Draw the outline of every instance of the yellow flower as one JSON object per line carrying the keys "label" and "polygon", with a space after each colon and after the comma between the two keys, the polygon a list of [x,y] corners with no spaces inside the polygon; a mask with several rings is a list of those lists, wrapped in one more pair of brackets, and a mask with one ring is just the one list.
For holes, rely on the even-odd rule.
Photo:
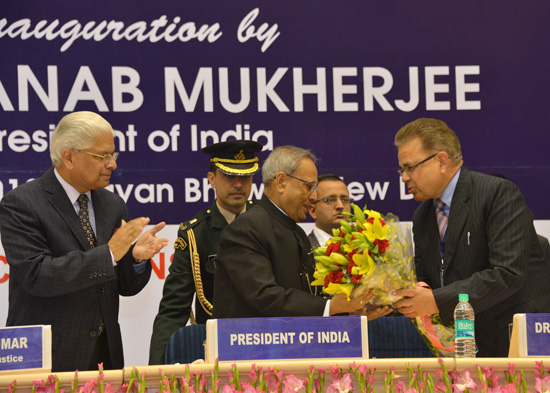
{"label": "yellow flower", "polygon": [[329,274],[331,270],[321,263],[317,263],[316,268],[316,269],[313,275],[316,280],[315,280],[310,284],[313,285],[324,285],[325,276]]}
{"label": "yellow flower", "polygon": [[351,293],[355,286],[354,284],[337,284],[330,282],[328,286],[329,287],[324,288],[324,292],[328,294],[335,295],[341,293],[345,293],[349,302]]}
{"label": "yellow flower", "polygon": [[381,222],[379,218],[375,218],[373,223],[366,222],[365,225],[366,229],[363,233],[371,243],[376,239],[382,240],[386,239],[388,229],[388,225],[382,226]]}
{"label": "yellow flower", "polygon": [[379,212],[372,210],[365,210],[364,213],[370,218],[376,218],[381,219],[382,217],[382,216]]}
{"label": "yellow flower", "polygon": [[[315,249],[315,254],[318,255],[326,255],[326,253],[327,247],[325,246],[323,247],[319,247]],[[330,242],[330,239],[329,241],[326,242]]]}
{"label": "yellow flower", "polygon": [[353,204],[352,203],[352,208],[354,213],[354,217],[356,222],[361,224],[365,222],[365,212],[367,212],[368,211],[363,212],[357,205]]}
{"label": "yellow flower", "polygon": [[359,271],[357,274],[369,275],[374,270],[376,266],[374,261],[372,257],[367,254],[363,253],[364,254],[355,254],[352,258],[354,263],[359,267]]}

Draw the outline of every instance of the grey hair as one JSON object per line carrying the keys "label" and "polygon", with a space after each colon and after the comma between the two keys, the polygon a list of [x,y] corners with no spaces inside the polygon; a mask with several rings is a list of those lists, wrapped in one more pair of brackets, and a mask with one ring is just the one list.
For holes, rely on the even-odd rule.
{"label": "grey hair", "polygon": [[429,153],[436,153],[443,151],[447,153],[452,163],[456,165],[461,164],[463,160],[459,138],[451,128],[444,122],[438,119],[424,118],[419,118],[403,126],[397,133],[394,139],[394,145],[398,148],[405,143],[419,137],[423,150]]}
{"label": "grey hair", "polygon": [[288,145],[286,146],[281,146],[276,148],[269,154],[262,167],[262,174],[263,184],[268,185],[280,171],[288,174],[292,174],[295,172],[303,158],[308,158],[312,160],[314,164],[317,164],[319,160],[310,150],[303,149],[295,146]]}
{"label": "grey hair", "polygon": [[64,149],[82,150],[90,148],[94,143],[98,137],[107,134],[114,135],[114,131],[109,123],[101,116],[95,113],[87,111],[80,111],[71,113],[63,117],[58,124],[52,135],[50,143],[50,155],[52,163],[55,167],[59,167],[62,162],[62,153]]}

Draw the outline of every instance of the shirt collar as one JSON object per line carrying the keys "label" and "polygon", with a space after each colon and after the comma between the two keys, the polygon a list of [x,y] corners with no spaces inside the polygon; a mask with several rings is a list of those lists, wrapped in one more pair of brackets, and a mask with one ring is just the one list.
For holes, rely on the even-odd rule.
{"label": "shirt collar", "polygon": [[[216,199],[216,204],[220,212],[227,222],[229,225],[235,219],[237,215],[221,207],[217,200]],[[239,214],[245,213],[246,209],[246,202],[243,208]]]}
{"label": "shirt collar", "polygon": [[268,197],[266,196],[267,199],[280,211],[286,216],[289,217],[287,213],[282,210],[279,206]]}
{"label": "shirt collar", "polygon": [[319,242],[320,246],[324,246],[328,240],[332,237],[332,234],[329,234],[316,226],[313,229],[313,231],[316,237]]}
{"label": "shirt collar", "polygon": [[[440,198],[445,204],[445,212],[448,216],[449,214],[452,200],[456,187],[461,170],[461,167],[454,176],[450,183],[448,185],[443,192]],[[435,207],[435,198],[433,201]]]}

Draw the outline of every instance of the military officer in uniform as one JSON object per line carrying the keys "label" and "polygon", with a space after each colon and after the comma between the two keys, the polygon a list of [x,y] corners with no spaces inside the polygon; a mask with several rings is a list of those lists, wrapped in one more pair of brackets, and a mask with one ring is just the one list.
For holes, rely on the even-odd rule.
{"label": "military officer in uniform", "polygon": [[[175,252],[164,286],[163,295],[154,324],[150,347],[149,365],[164,364],[166,345],[172,334],[179,328],[186,325],[190,318],[192,323],[204,324],[212,315],[213,290],[215,265],[214,260],[217,254],[222,230],[238,216],[252,206],[252,201],[247,201],[251,191],[253,175],[259,170],[258,159],[254,154],[262,150],[262,144],[252,141],[234,140],[218,143],[202,148],[203,152],[211,155],[208,177],[211,187],[216,190],[216,202],[207,209],[199,211],[194,218],[180,225],[177,239],[174,246]],[[196,293],[194,314],[191,308],[193,298]]]}

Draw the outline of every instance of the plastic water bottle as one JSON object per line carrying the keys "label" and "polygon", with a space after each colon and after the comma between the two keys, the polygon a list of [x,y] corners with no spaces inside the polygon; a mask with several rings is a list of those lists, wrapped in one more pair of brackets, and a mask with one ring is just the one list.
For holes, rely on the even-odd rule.
{"label": "plastic water bottle", "polygon": [[470,303],[468,294],[459,294],[459,302],[455,308],[454,312],[455,328],[455,358],[474,358],[477,351],[476,347],[474,323],[475,319],[474,311]]}

